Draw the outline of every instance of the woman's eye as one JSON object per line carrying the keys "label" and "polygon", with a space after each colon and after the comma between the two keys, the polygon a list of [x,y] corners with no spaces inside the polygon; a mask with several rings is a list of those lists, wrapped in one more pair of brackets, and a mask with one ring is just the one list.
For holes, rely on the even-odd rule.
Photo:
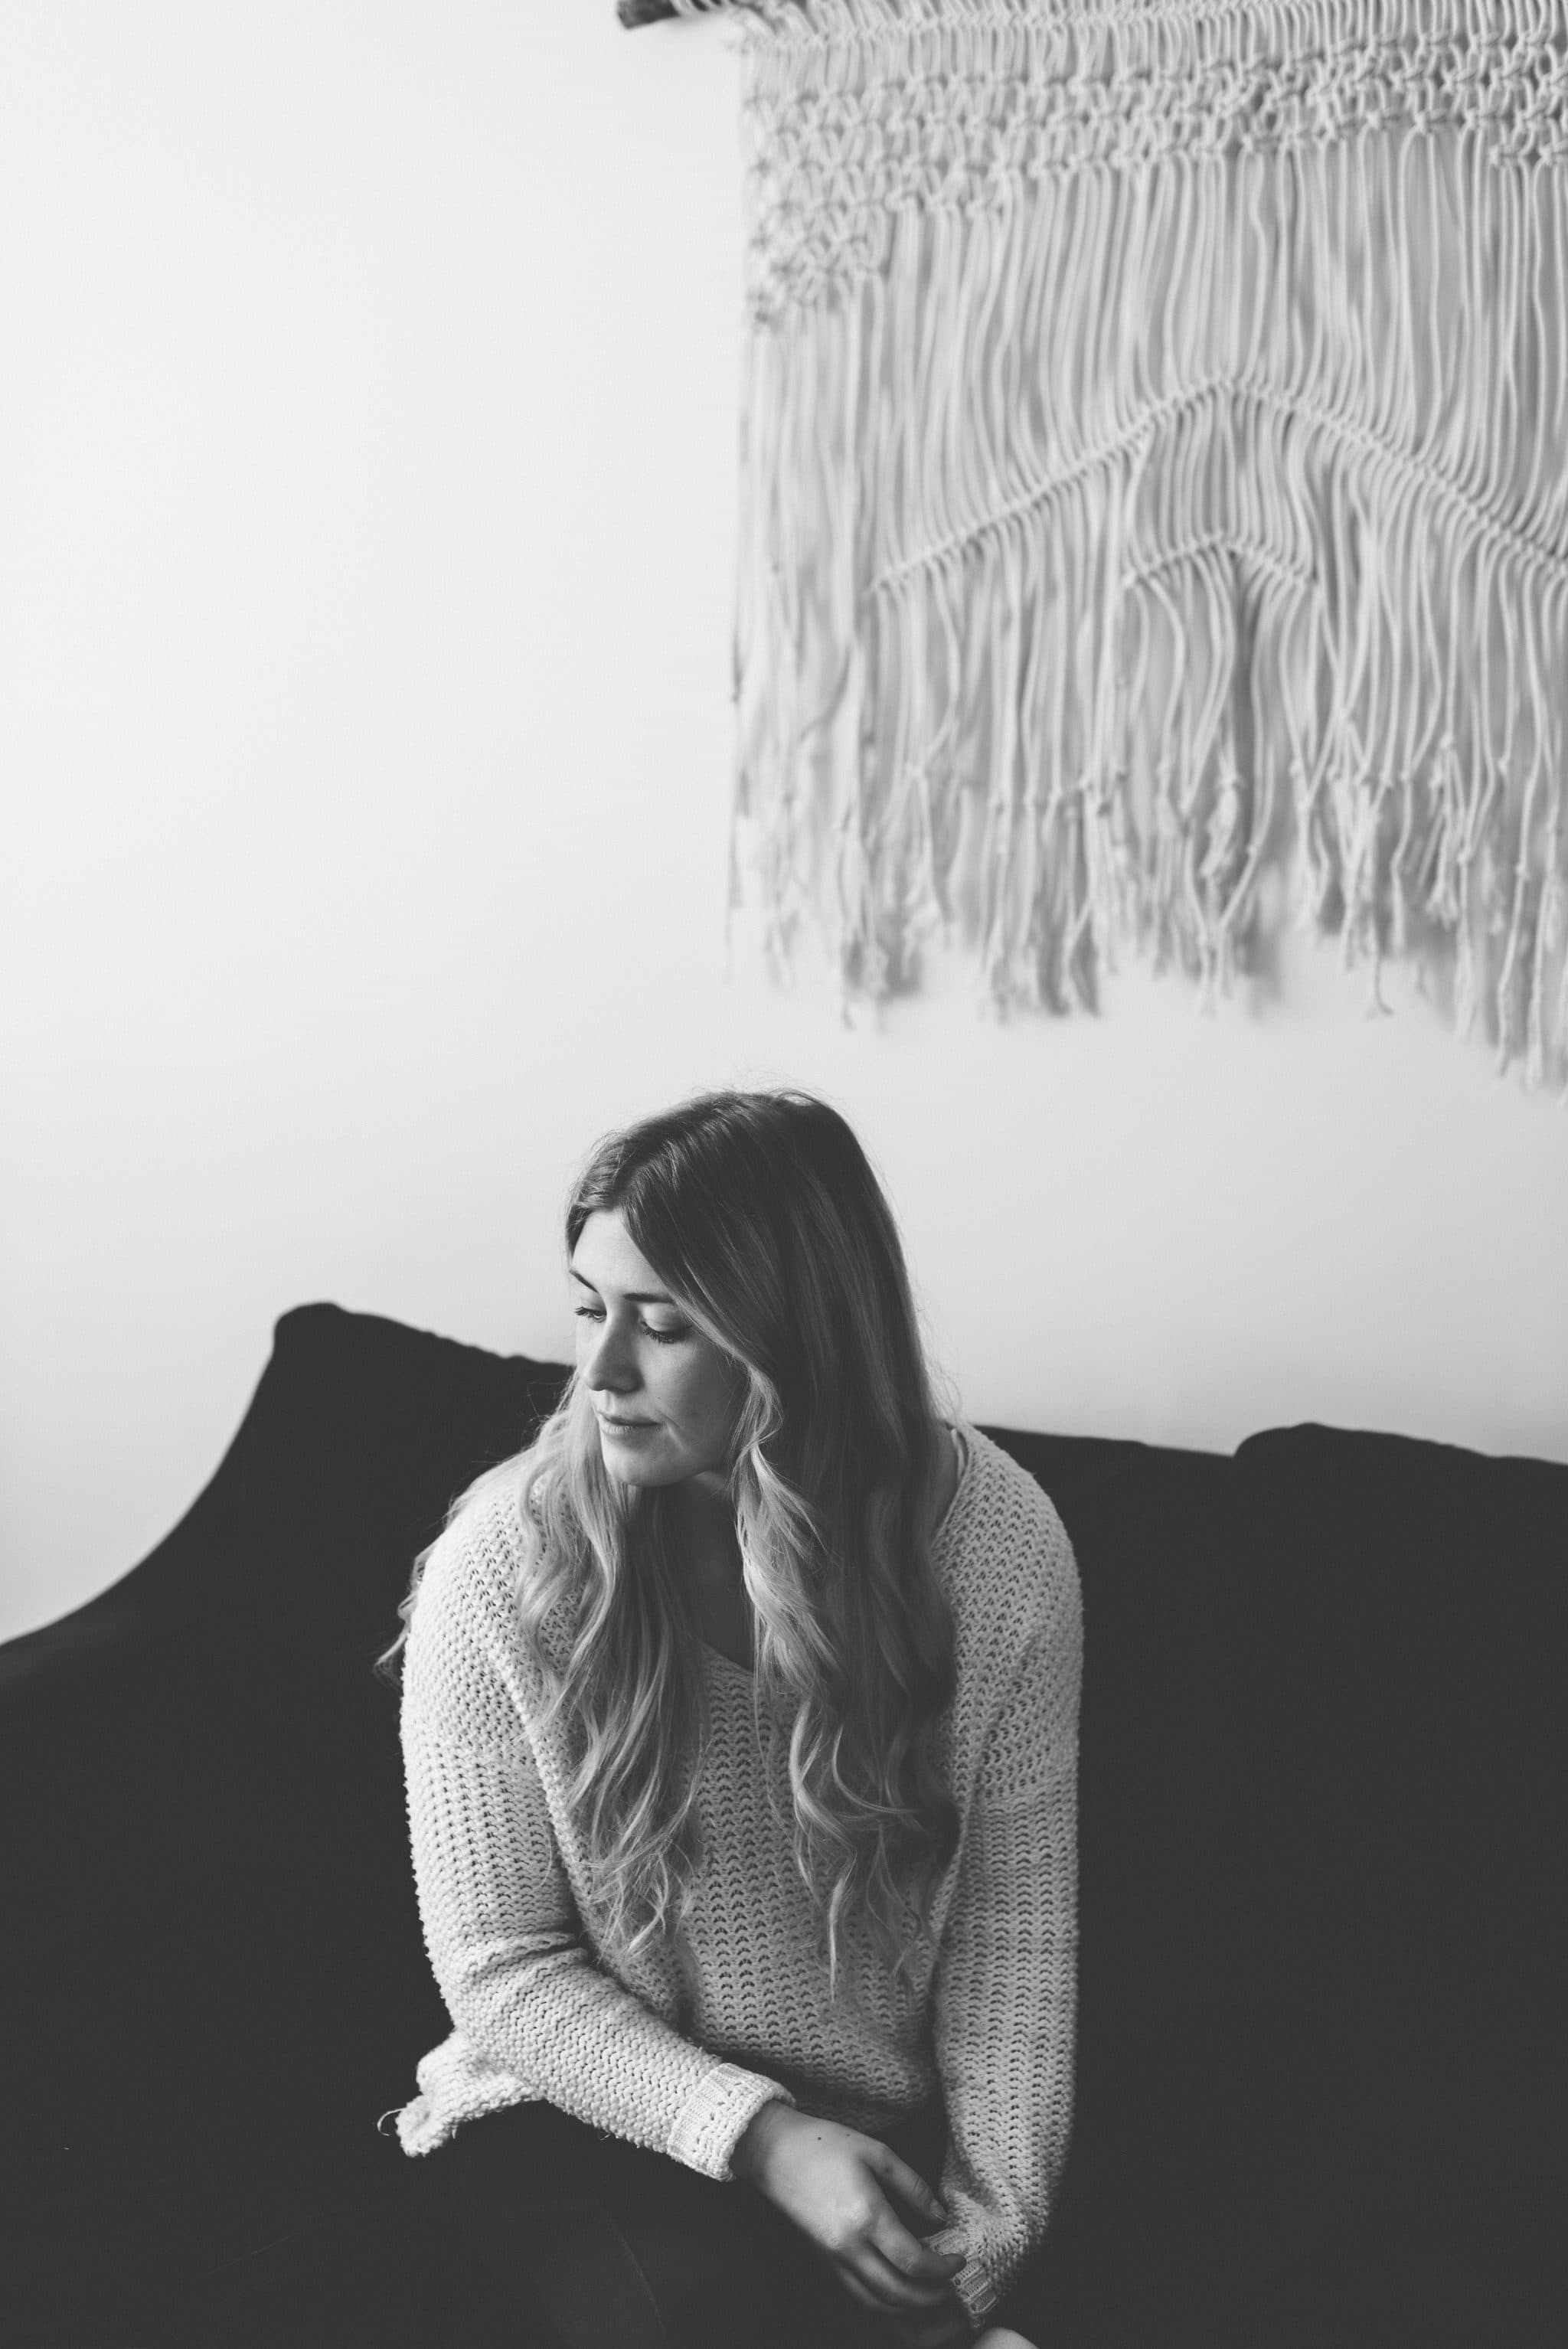
{"label": "woman's eye", "polygon": [[657,1342],[663,1344],[679,1343],[690,1334],[688,1327],[660,1328],[645,1323],[639,1325],[645,1333]]}
{"label": "woman's eye", "polygon": [[[640,1319],[636,1325],[639,1331],[657,1343],[670,1345],[684,1341],[691,1335],[690,1325],[677,1325],[671,1327],[660,1327]],[[602,1304],[583,1304],[573,1308],[573,1318],[597,1323],[605,1320],[605,1310]]]}

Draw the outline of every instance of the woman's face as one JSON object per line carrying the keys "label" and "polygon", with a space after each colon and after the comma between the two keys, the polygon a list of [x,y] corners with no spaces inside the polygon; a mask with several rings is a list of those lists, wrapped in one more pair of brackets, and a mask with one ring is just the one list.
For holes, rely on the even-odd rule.
{"label": "woman's face", "polygon": [[576,1363],[598,1417],[603,1458],[608,1474],[629,1485],[665,1486],[727,1468],[731,1431],[744,1381],[738,1367],[686,1318],[628,1234],[618,1210],[600,1210],[589,1216],[571,1257],[571,1284],[577,1325]]}

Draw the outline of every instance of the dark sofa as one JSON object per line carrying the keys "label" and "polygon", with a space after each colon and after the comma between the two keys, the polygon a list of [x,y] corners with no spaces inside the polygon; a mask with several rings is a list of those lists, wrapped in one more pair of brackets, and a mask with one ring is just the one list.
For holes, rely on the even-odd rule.
{"label": "dark sofa", "polygon": [[[1036,2288],[1040,2341],[1099,2349],[1553,2349],[1568,2340],[1568,1468],[1309,1425],[1255,1436],[1230,1457],[993,1430],[1053,1494],[1077,1546],[1086,1600],[1078,2102],[1068,2178]],[[0,2341],[87,2349],[499,2348],[511,2334],[457,2253],[426,2168],[376,2129],[445,2023],[423,1954],[408,1872],[393,1693],[372,1673],[414,1557],[469,1476],[517,1446],[559,1390],[560,1366],[493,1356],[382,1320],[315,1306],[287,1315],[247,1418],[209,1488],[151,1557],[88,1607],[0,1650],[5,2089]]]}

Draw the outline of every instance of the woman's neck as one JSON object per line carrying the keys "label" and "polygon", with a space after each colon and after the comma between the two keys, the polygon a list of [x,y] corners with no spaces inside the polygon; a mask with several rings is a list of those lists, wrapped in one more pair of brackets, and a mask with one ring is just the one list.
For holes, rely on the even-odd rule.
{"label": "woman's neck", "polygon": [[690,1478],[677,1486],[672,1495],[676,1522],[694,1571],[711,1580],[740,1579],[740,1555],[732,1504],[726,1478],[706,1474]]}
{"label": "woman's neck", "polygon": [[676,1513],[682,1567],[693,1623],[701,1640],[748,1669],[753,1661],[752,1610],[744,1588],[741,1557],[727,1486],[721,1479],[696,1477],[678,1488]]}
{"label": "woman's neck", "polygon": [[938,1422],[937,1426],[937,1449],[934,1472],[931,1527],[933,1534],[939,1528],[953,1501],[961,1475],[959,1446],[955,1434],[946,1423]]}

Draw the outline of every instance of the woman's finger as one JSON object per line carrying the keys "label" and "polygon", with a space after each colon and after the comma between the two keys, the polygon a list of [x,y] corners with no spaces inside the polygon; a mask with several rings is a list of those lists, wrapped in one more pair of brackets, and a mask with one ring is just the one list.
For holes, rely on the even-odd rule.
{"label": "woman's finger", "polygon": [[919,2173],[885,2145],[880,2144],[874,2166],[878,2178],[896,2194],[899,2199],[923,2223],[931,2227],[946,2223],[951,2216],[949,2209]]}
{"label": "woman's finger", "polygon": [[841,2285],[858,2303],[869,2310],[884,2316],[889,2313],[886,2303],[872,2291],[849,2266],[840,2260],[833,2260],[830,2264]]}
{"label": "woman's finger", "polygon": [[962,2252],[941,2252],[922,2241],[903,2224],[892,2206],[884,2203],[883,2209],[867,2230],[868,2242],[898,2271],[912,2282],[947,2283],[965,2263]]}
{"label": "woman's finger", "polygon": [[873,2240],[863,2243],[854,2266],[858,2277],[876,2294],[882,2308],[903,2312],[927,2312],[940,2307],[953,2297],[951,2282],[944,2271],[932,2277],[914,2277],[889,2260]]}

